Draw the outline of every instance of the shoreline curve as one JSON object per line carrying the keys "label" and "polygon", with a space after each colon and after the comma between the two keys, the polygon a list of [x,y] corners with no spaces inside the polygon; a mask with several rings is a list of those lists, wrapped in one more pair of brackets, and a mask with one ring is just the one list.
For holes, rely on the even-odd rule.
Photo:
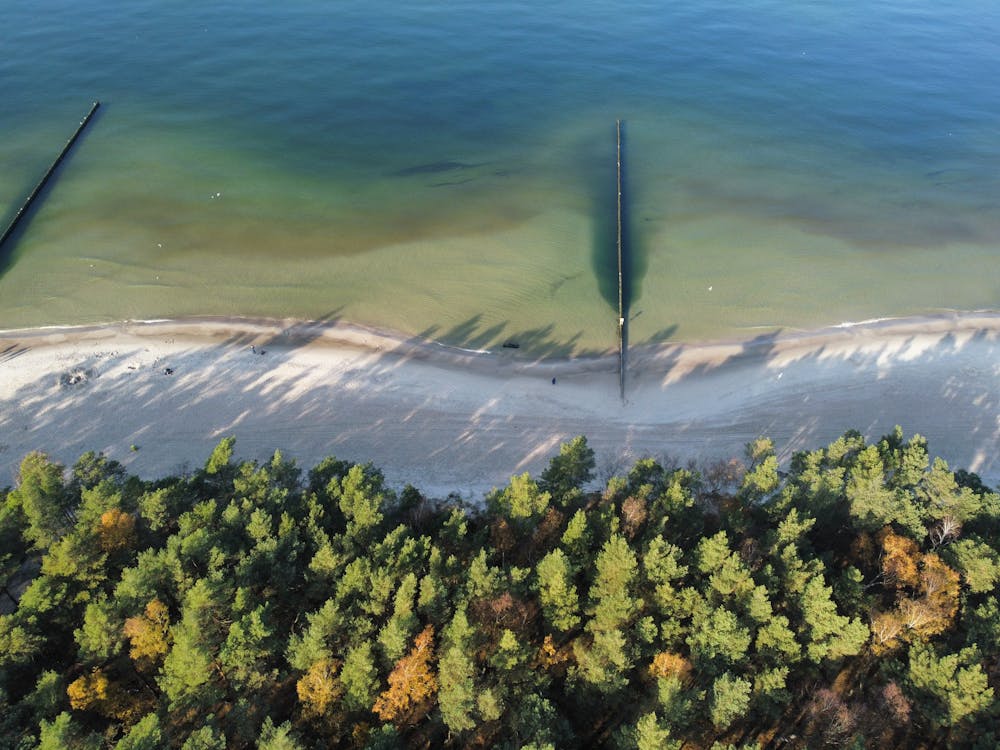
{"label": "shoreline curve", "polygon": [[[492,358],[508,364],[513,371],[541,366],[562,373],[584,372],[612,365],[617,368],[618,356],[616,347],[595,355],[549,357],[499,349],[469,349],[433,339],[346,321],[323,321],[233,316],[194,316],[190,317],[116,321],[104,323],[44,326],[0,330],[0,342],[29,340],[38,345],[52,345],[124,335],[146,337],[175,336],[197,341],[229,342],[239,337],[254,337],[268,342],[273,346],[299,346],[305,344],[391,352],[408,356],[434,358],[466,365],[478,360]],[[743,356],[764,355],[856,342],[860,339],[884,339],[939,334],[961,334],[971,331],[1000,333],[1000,310],[954,311],[914,316],[886,317],[832,324],[813,329],[781,329],[748,337],[638,344],[629,347],[629,364],[653,363],[683,354],[689,362],[714,362],[738,349]]]}
{"label": "shoreline curve", "polygon": [[679,462],[724,460],[741,454],[744,444],[763,434],[772,438],[783,461],[799,450],[822,446],[852,428],[875,440],[898,424],[929,439],[931,454],[979,474],[990,484],[1000,483],[1000,313],[982,311],[871,321],[807,331],[767,333],[743,340],[634,346],[629,352],[626,401],[619,399],[616,355],[562,359],[533,358],[517,351],[469,352],[435,342],[351,324],[241,318],[200,318],[0,331],[0,485],[13,483],[22,456],[38,449],[69,465],[87,450],[102,451],[141,476],[152,477],[202,464],[219,438],[236,435],[238,458],[265,460],[278,448],[308,467],[327,455],[377,464],[395,486],[410,482],[436,497],[455,492],[473,501],[517,472],[541,470],[563,441],[584,433],[596,451],[601,480],[643,455]]}

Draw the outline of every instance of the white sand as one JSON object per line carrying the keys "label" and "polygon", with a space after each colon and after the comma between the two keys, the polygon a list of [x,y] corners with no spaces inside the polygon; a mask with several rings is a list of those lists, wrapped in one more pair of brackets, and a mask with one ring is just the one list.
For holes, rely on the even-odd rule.
{"label": "white sand", "polygon": [[1000,315],[968,314],[854,325],[788,337],[772,336],[741,343],[666,346],[630,353],[625,404],[619,398],[617,358],[529,363],[520,352],[467,353],[346,325],[319,326],[247,321],[166,321],[77,328],[0,332],[0,484],[14,483],[20,458],[36,448],[69,465],[85,450],[101,450],[145,478],[202,465],[219,438],[236,435],[238,457],[265,460],[277,447],[307,468],[326,455],[375,462],[395,487],[408,481],[437,497],[454,491],[473,501],[517,472],[541,470],[562,441],[584,433],[596,451],[601,480],[640,456],[709,460],[741,455],[744,444],[759,435],[770,435],[785,460],[796,450],[821,446],[852,427],[875,439],[898,424],[928,437],[932,454],[943,456],[952,467],[975,470],[991,485],[1000,481]]}

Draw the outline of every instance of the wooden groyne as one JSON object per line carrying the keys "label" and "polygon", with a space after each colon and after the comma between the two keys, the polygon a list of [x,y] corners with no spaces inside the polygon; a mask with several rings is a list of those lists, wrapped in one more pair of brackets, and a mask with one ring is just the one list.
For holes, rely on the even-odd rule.
{"label": "wooden groyne", "polygon": [[0,237],[0,250],[8,238],[14,231],[21,220],[30,210],[33,203],[39,195],[55,171],[59,166],[91,120],[100,105],[100,101],[95,101],[86,115],[80,122],[76,130],[66,143],[61,151],[45,173],[34,189],[19,209],[3,233]]}
{"label": "wooden groyne", "polygon": [[624,285],[624,276],[622,230],[622,174],[621,151],[621,119],[616,121],[617,160],[617,251],[618,273],[618,332],[619,356],[620,395],[623,402],[625,399],[626,345],[626,320],[623,291]]}

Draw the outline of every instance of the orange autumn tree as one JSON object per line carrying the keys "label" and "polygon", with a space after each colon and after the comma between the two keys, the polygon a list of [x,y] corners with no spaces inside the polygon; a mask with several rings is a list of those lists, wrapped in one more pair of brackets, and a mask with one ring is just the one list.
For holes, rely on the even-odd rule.
{"label": "orange autumn tree", "polygon": [[944,632],[953,625],[959,604],[959,574],[944,563],[936,553],[921,553],[917,544],[911,539],[895,534],[887,526],[877,537],[882,547],[881,566],[886,585],[895,589],[895,605],[891,610],[874,613],[871,624],[873,653],[880,654],[892,650],[903,643],[926,639]]}
{"label": "orange autumn tree", "polygon": [[960,581],[959,574],[942,561],[936,553],[923,554],[919,576],[919,590],[922,595],[918,601],[922,610],[919,624],[908,625],[919,636],[925,639],[944,632],[953,625],[959,607]]}
{"label": "orange autumn tree", "polygon": [[886,527],[876,536],[882,547],[881,566],[885,583],[898,589],[902,587],[915,587],[918,582],[918,567],[920,559],[920,550],[916,542],[906,537],[893,533],[890,527]]}
{"label": "orange autumn tree", "polygon": [[437,680],[430,666],[433,656],[433,626],[428,624],[421,633],[416,636],[413,647],[409,653],[398,661],[388,677],[389,687],[376,700],[372,710],[384,721],[394,722],[398,727],[416,723],[428,713],[433,704],[433,700],[438,688]]}
{"label": "orange autumn tree", "polygon": [[679,654],[668,652],[660,652],[655,655],[649,668],[650,675],[654,678],[664,678],[675,677],[683,684],[687,684],[692,674],[692,665],[690,661]]}

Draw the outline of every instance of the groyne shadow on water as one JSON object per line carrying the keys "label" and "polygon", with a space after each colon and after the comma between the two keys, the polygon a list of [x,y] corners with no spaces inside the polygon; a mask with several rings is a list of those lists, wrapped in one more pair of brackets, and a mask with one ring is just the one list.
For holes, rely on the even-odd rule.
{"label": "groyne shadow on water", "polygon": [[[51,183],[41,193],[33,208],[26,213],[0,246],[0,279],[15,265],[19,256],[18,249],[20,241],[28,229],[33,215],[40,207],[39,201],[44,201],[45,195],[52,187]],[[11,201],[9,207],[0,218],[0,231],[6,228],[15,217],[19,208],[35,186],[27,183],[15,199]]]}
{"label": "groyne shadow on water", "polygon": [[[618,308],[617,203],[617,175],[615,130],[612,126],[607,132],[607,137],[585,144],[590,153],[581,159],[584,169],[584,178],[593,217],[591,241],[591,264],[597,280],[600,294],[617,316]],[[632,206],[636,199],[636,187],[630,177],[627,124],[621,122],[622,304],[624,317],[628,320],[632,304],[641,297],[643,280],[648,269],[648,239],[641,230],[634,229]]]}
{"label": "groyne shadow on water", "polygon": [[625,377],[628,361],[629,333],[632,305],[641,295],[641,286],[648,267],[648,242],[640,231],[633,231],[632,204],[635,198],[633,184],[630,179],[627,128],[625,121],[619,121],[605,142],[588,144],[593,150],[589,163],[593,172],[584,181],[590,191],[592,223],[591,260],[601,296],[613,310],[616,318],[621,315],[621,325],[616,321],[620,358],[621,397],[625,398]]}
{"label": "groyne shadow on water", "polygon": [[[47,171],[39,173],[33,182],[27,183],[24,187],[9,203],[7,208],[0,217],[0,233],[10,228],[9,234],[0,241],[0,279],[14,266],[19,255],[18,246],[21,240],[29,229],[37,213],[42,209],[47,198],[56,186],[61,176],[74,160],[76,153],[86,140],[95,126],[104,116],[107,105],[95,103],[94,107],[88,115],[80,122],[77,130],[67,142],[58,146],[64,150],[60,152],[54,149],[50,158],[54,159]],[[12,222],[16,222],[16,226],[11,226]]]}

